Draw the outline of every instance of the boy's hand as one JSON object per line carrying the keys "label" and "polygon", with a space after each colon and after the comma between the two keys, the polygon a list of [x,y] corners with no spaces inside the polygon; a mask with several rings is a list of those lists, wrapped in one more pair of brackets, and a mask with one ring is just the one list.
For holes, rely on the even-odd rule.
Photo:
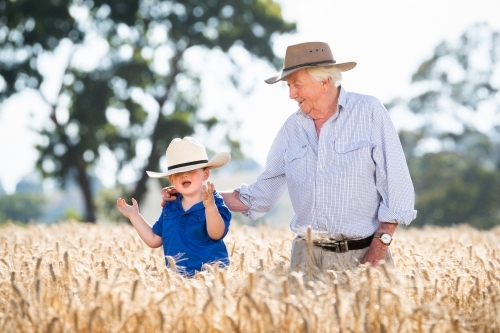
{"label": "boy's hand", "polygon": [[214,184],[210,182],[207,181],[206,185],[203,186],[203,190],[202,197],[204,207],[207,208],[215,206],[215,199],[213,194],[215,189]]}
{"label": "boy's hand", "polygon": [[168,187],[166,187],[161,190],[162,198],[161,206],[164,207],[167,201],[171,201],[176,199],[176,194],[178,194],[178,192],[173,185]]}
{"label": "boy's hand", "polygon": [[139,213],[139,208],[137,202],[133,197],[132,200],[132,206],[128,205],[125,201],[124,199],[120,198],[118,199],[117,200],[117,207],[120,212],[126,217],[130,219],[130,217]]}

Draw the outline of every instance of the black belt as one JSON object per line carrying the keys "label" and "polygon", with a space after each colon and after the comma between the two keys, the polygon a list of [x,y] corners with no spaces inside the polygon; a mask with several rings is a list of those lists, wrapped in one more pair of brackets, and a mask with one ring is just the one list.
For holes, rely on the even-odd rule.
{"label": "black belt", "polygon": [[356,250],[363,249],[367,247],[372,243],[373,235],[366,238],[358,240],[344,240],[340,241],[328,240],[329,239],[323,240],[313,240],[313,245],[320,247],[325,250],[334,252],[343,253],[352,250]]}

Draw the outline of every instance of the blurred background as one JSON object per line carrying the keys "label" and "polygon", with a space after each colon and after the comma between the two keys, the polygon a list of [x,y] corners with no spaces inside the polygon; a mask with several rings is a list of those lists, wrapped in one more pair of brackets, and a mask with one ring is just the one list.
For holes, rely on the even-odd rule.
{"label": "blurred background", "polygon": [[[397,1],[244,0],[235,2],[215,0],[164,1],[150,0],[113,2],[98,0],[0,0],[0,224],[10,221],[22,223],[52,223],[69,219],[85,222],[106,221],[125,221],[115,208],[116,197],[135,198],[141,203],[141,213],[153,224],[160,212],[160,189],[169,183],[148,179],[145,170],[165,171],[165,149],[173,138],[191,135],[204,143],[210,156],[219,151],[231,151],[232,162],[213,173],[212,179],[220,191],[253,182],[262,169],[272,140],[283,122],[298,106],[289,99],[285,82],[267,86],[263,81],[281,69],[287,45],[310,41],[328,42],[337,61],[357,61],[358,67],[344,74],[343,85],[346,90],[376,96],[385,104],[400,134],[416,192],[417,219],[410,226],[469,224],[482,230],[500,224],[500,38],[499,2],[495,0],[478,0],[473,3],[443,0]],[[292,214],[289,201],[286,195],[277,208],[255,223],[236,213],[233,220],[243,223],[287,224]]]}

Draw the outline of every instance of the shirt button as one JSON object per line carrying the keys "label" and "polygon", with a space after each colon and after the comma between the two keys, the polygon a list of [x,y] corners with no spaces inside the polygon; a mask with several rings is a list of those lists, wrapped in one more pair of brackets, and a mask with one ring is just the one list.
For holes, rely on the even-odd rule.
{"label": "shirt button", "polygon": [[303,145],[302,148],[306,148],[306,145]]}

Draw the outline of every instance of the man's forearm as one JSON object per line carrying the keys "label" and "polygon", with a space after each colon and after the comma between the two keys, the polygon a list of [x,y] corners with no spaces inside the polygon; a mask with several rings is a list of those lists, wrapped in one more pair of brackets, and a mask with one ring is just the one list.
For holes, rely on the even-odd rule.
{"label": "man's forearm", "polygon": [[[379,239],[374,238],[369,248],[361,262],[362,264],[369,263],[373,266],[377,266],[378,262],[385,259],[387,253],[388,245],[384,245]],[[386,233],[392,236],[394,233],[398,225],[397,223],[380,222],[379,226],[377,230],[378,233]]]}
{"label": "man's forearm", "polygon": [[392,236],[394,233],[398,225],[397,223],[384,222],[380,222],[378,227],[377,232],[382,233],[386,233]]}
{"label": "man's forearm", "polygon": [[224,202],[231,212],[245,213],[249,208],[240,200],[239,196],[239,192],[238,192],[234,190],[226,190],[228,191],[223,191],[218,193],[223,197]]}

